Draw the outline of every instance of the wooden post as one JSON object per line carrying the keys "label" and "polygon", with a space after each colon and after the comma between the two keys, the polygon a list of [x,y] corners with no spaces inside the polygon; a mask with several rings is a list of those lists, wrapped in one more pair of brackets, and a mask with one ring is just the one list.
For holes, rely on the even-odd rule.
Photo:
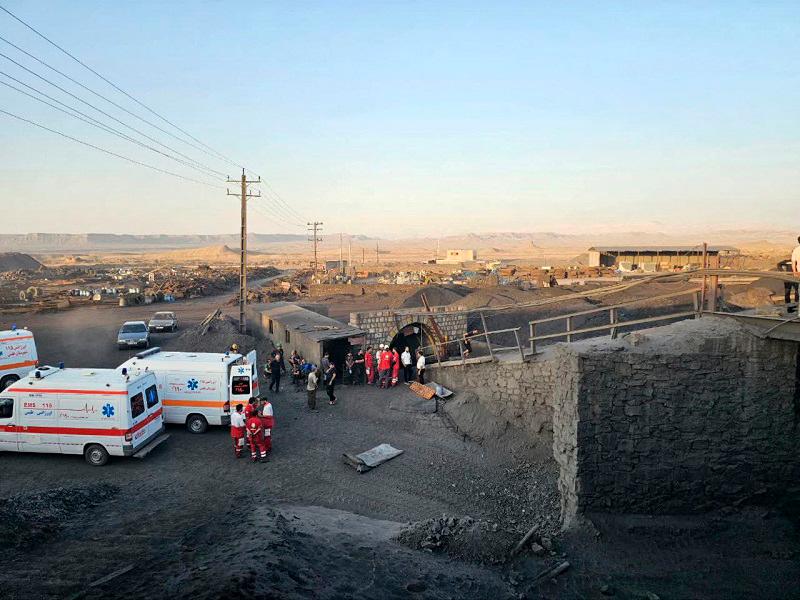
{"label": "wooden post", "polygon": [[[610,324],[615,324],[618,322],[618,318],[617,309],[611,308],[609,311],[609,320]],[[612,339],[616,339],[617,335],[618,328],[614,327],[610,329]]]}
{"label": "wooden post", "polygon": [[530,349],[532,355],[536,353],[536,340],[535,342],[536,325],[534,321],[529,322],[530,332]]}
{"label": "wooden post", "polygon": [[566,340],[568,343],[572,341],[572,337],[571,333],[572,329],[572,317],[566,317],[566,330],[567,334],[566,336]]}
{"label": "wooden post", "polygon": [[718,291],[719,283],[718,285],[719,275],[712,275],[709,282],[710,284],[710,293],[709,297],[710,311],[715,313],[717,309],[718,297]]}
{"label": "wooden post", "polygon": [[695,291],[692,296],[693,298],[693,307],[695,314],[695,319],[700,318],[701,310],[701,300],[699,292]]}
{"label": "wooden post", "polygon": [[514,330],[515,338],[516,340],[519,351],[520,351],[521,359],[524,363],[525,358],[523,349],[519,338],[518,328]]}
{"label": "wooden post", "polygon": [[485,317],[483,312],[479,312],[481,320],[484,333],[490,358],[493,360],[494,358],[487,326]]}

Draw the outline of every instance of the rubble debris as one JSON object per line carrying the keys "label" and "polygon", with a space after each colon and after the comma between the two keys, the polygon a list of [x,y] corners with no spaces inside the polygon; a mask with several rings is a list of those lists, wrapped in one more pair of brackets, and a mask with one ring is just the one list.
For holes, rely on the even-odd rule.
{"label": "rubble debris", "polygon": [[17,548],[42,542],[59,531],[72,515],[92,508],[113,497],[118,491],[117,486],[102,483],[94,485],[67,488],[59,487],[37,493],[16,495],[0,500],[0,521],[3,525],[3,534],[0,538],[0,548]]}

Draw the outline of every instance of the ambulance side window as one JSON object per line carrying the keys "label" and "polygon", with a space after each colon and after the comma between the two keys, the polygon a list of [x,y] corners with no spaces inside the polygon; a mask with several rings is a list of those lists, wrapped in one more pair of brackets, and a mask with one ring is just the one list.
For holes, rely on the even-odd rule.
{"label": "ambulance side window", "polygon": [[137,417],[144,413],[145,409],[143,394],[141,393],[136,394],[130,398],[131,412],[133,418]]}
{"label": "ambulance side window", "polygon": [[14,402],[13,398],[0,398],[0,419],[5,419],[13,417],[13,410]]}
{"label": "ambulance side window", "polygon": [[159,401],[158,396],[157,389],[155,385],[148,387],[145,391],[147,406],[148,408],[152,408],[157,405]]}

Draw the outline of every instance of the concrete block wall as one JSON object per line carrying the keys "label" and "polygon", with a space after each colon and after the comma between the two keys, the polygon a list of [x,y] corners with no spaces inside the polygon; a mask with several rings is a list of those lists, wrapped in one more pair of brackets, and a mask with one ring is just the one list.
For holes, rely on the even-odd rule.
{"label": "concrete block wall", "polygon": [[[367,331],[367,344],[374,346],[381,343],[389,343],[399,330],[408,325],[418,322],[427,327],[430,314],[424,311],[412,310],[387,310],[355,312],[351,313],[349,323],[354,326]],[[459,309],[456,307],[432,307],[438,325],[442,332],[451,339],[459,339],[467,329],[467,315],[462,313],[449,314]]]}
{"label": "concrete block wall", "polygon": [[463,367],[459,361],[439,365],[433,364],[428,367],[427,378],[453,390],[475,392],[479,402],[494,416],[528,432],[533,436],[551,436],[553,424],[552,402],[556,380],[555,364],[552,353],[547,352],[536,355],[526,362],[489,362],[472,359]]}
{"label": "concrete block wall", "polygon": [[[751,500],[760,501],[800,491],[800,435],[796,380],[798,351],[796,343],[763,339],[721,323],[722,332],[715,332],[712,318],[702,325],[680,323],[660,331],[631,333],[633,346],[617,343],[581,343],[557,349],[559,376],[554,395],[554,455],[560,467],[559,485],[565,523],[584,512],[692,513]],[[704,328],[689,348],[672,335],[671,343],[660,343],[662,335],[670,338],[670,328],[689,336]]]}

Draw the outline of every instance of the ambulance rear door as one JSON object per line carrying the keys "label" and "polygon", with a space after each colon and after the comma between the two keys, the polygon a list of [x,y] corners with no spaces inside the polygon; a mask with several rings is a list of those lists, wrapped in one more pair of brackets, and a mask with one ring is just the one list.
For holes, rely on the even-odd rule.
{"label": "ambulance rear door", "polygon": [[256,350],[254,349],[246,355],[245,359],[247,364],[251,367],[252,392],[251,396],[258,397],[260,394],[260,389],[258,377],[257,358]]}
{"label": "ambulance rear door", "polygon": [[129,399],[131,422],[130,430],[125,433],[125,442],[133,444],[134,450],[143,444],[161,430],[163,421],[161,411],[162,407],[154,376],[153,378],[147,378],[145,382],[132,387],[129,391]]}
{"label": "ambulance rear door", "polygon": [[252,366],[245,364],[234,364],[230,366],[230,378],[229,382],[230,400],[230,406],[235,407],[238,403],[247,404],[250,397],[254,395],[253,391],[252,372]]}

